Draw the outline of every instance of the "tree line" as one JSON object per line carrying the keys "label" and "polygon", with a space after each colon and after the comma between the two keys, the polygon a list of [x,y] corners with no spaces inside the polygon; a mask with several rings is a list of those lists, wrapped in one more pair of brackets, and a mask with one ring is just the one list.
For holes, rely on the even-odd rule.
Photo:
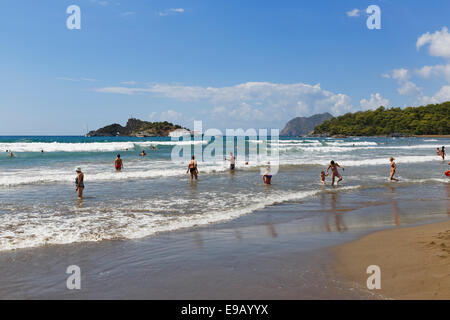
{"label": "tree line", "polygon": [[344,135],[361,136],[371,136],[401,134],[406,135],[446,135],[450,134],[450,102],[438,104],[434,104],[418,107],[410,107],[403,109],[397,107],[388,109],[382,106],[377,109],[346,114],[332,119],[325,122],[315,128],[314,134]]}

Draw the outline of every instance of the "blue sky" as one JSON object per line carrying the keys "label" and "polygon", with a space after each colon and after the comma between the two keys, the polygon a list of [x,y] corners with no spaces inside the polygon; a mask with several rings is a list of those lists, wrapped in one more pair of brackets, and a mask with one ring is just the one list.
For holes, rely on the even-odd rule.
{"label": "blue sky", "polygon": [[[281,128],[294,116],[307,116],[320,112],[330,112],[337,115],[350,111],[365,110],[381,105],[402,107],[450,100],[450,36],[448,32],[450,1],[427,1],[269,1],[199,0],[195,1],[101,0],[42,1],[2,0],[0,6],[0,135],[84,135],[87,124],[91,130],[115,122],[123,124],[129,116],[151,121],[169,120],[192,128],[194,120],[203,120],[205,128]],[[369,30],[366,25],[367,15],[365,11],[369,5],[378,5],[381,10],[381,30]],[[73,3],[81,8],[81,30],[68,30],[66,8]]]}

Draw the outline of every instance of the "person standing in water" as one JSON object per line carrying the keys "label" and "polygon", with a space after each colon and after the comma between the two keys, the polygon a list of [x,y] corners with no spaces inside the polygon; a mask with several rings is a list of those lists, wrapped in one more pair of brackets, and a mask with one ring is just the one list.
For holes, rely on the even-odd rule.
{"label": "person standing in water", "polygon": [[270,168],[267,168],[266,172],[262,177],[264,184],[269,185],[271,184],[271,180],[272,176],[270,172]]}
{"label": "person standing in water", "polygon": [[328,175],[330,168],[332,172],[331,174],[332,180],[332,184],[330,185],[334,186],[335,181],[335,177],[338,177],[337,185],[339,182],[343,180],[343,179],[338,170],[338,168],[342,168],[343,171],[344,169],[345,171],[344,167],[341,167],[336,161],[336,164],[333,160],[331,161],[326,173]]}
{"label": "person standing in water", "polygon": [[399,181],[398,179],[394,178],[394,176],[396,172],[397,167],[395,162],[393,161],[395,160],[392,156],[390,159],[391,164],[390,167],[390,178],[388,178],[392,181]]}
{"label": "person standing in water", "polygon": [[193,154],[190,163],[189,161],[188,169],[186,173],[190,172],[191,180],[191,182],[194,178],[195,176],[195,180],[198,180],[198,173],[197,162],[194,155]]}
{"label": "person standing in water", "polygon": [[442,146],[442,148],[440,152],[442,159],[443,160],[445,160],[446,153],[445,152],[445,146]]}
{"label": "person standing in water", "polygon": [[[228,160],[230,161],[230,170],[234,170],[235,168],[235,158],[232,152],[230,152],[230,156]],[[227,160],[226,157],[225,160]]]}
{"label": "person standing in water", "polygon": [[76,177],[75,181],[76,187],[76,191],[79,199],[82,199],[83,195],[84,187],[84,175],[81,170],[81,168],[76,168],[77,177]]}
{"label": "person standing in water", "polygon": [[115,162],[115,167],[116,171],[121,171],[123,168],[123,162],[120,156],[120,154],[118,154],[116,159]]}

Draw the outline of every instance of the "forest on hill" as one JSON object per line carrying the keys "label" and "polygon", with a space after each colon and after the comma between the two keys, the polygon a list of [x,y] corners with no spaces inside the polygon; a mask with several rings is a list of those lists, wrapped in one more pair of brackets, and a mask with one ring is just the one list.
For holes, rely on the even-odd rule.
{"label": "forest on hill", "polygon": [[326,121],[315,128],[314,134],[364,136],[374,136],[399,134],[406,135],[446,135],[450,134],[450,101],[445,103],[428,105],[419,107],[409,107],[404,109],[398,108],[392,108],[388,109],[381,107],[375,110],[369,110],[361,112],[349,113]]}

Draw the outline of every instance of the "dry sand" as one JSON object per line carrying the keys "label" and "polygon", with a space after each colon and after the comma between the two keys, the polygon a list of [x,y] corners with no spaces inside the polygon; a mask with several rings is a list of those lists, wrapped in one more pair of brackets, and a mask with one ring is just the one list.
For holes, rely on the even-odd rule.
{"label": "dry sand", "polygon": [[361,288],[366,286],[367,279],[370,275],[366,273],[366,268],[370,265],[378,265],[381,269],[381,290],[373,290],[387,298],[400,299],[450,299],[450,220],[442,223],[376,232],[361,239],[335,248],[336,260],[336,268],[338,273],[356,282]]}

